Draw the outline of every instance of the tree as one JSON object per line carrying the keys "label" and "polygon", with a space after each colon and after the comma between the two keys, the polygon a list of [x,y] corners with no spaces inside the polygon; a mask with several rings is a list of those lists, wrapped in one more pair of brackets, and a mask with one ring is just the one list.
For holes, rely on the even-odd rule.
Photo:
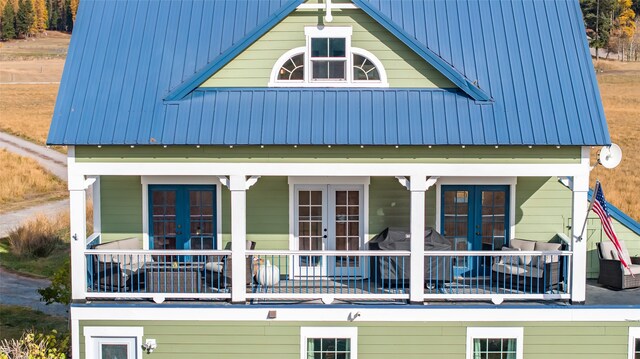
{"label": "tree", "polygon": [[19,1],[18,11],[16,15],[16,34],[19,36],[28,36],[32,27],[34,20],[33,8],[31,0]]}
{"label": "tree", "polygon": [[590,37],[590,47],[594,47],[596,51],[596,60],[598,57],[598,51],[607,44],[612,26],[612,14],[615,0],[581,0],[580,4],[583,12],[584,21],[588,36]]}
{"label": "tree", "polygon": [[10,1],[7,1],[4,7],[2,14],[2,23],[1,28],[2,34],[1,38],[4,40],[11,39],[16,37],[15,26],[15,15],[13,6]]}
{"label": "tree", "polygon": [[44,0],[34,0],[34,24],[33,29],[34,27],[35,32],[42,32],[47,29],[48,21],[48,14],[46,5]]}

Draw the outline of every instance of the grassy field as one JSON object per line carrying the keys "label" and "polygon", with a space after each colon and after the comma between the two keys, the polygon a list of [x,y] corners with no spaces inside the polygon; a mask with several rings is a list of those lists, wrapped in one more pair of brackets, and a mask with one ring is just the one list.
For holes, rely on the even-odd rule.
{"label": "grassy field", "polygon": [[68,34],[55,31],[49,31],[45,34],[26,39],[16,40],[0,43],[0,61],[27,60],[65,59],[70,40],[70,35]]}
{"label": "grassy field", "polygon": [[25,275],[42,278],[51,278],[55,272],[59,269],[64,260],[70,256],[69,243],[61,243],[49,256],[42,258],[24,258],[13,255],[10,250],[8,239],[0,239],[0,265],[8,270]]}
{"label": "grassy field", "polygon": [[3,149],[0,149],[0,168],[4,169],[0,173],[0,207],[0,213],[7,212],[44,202],[50,200],[63,198],[67,196],[67,189],[65,183],[45,170],[34,160],[13,154]]}
{"label": "grassy field", "polygon": [[48,332],[55,329],[60,333],[65,333],[69,331],[69,324],[66,318],[51,316],[38,311],[27,308],[16,306],[0,304],[0,340],[7,339],[19,339],[22,334],[25,330],[33,328],[40,332]]}
{"label": "grassy field", "polygon": [[[621,146],[623,153],[623,161],[617,168],[610,170],[599,166],[592,172],[591,181],[592,187],[597,178],[601,181],[607,200],[636,220],[640,220],[640,172],[638,165],[640,161],[640,63],[626,63],[602,61],[596,65],[598,79],[612,141]],[[592,150],[592,164],[596,161],[597,148]]]}
{"label": "grassy field", "polygon": [[[36,85],[28,85],[0,84],[0,107],[2,115],[0,117],[0,131],[11,133],[39,144],[45,144],[52,116],[58,89],[58,84]],[[0,67],[3,65],[0,61]]]}

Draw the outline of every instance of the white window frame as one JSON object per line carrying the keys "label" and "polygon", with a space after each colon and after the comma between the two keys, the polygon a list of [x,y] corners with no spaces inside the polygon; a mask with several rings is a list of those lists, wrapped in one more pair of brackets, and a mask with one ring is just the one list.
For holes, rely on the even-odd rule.
{"label": "white window frame", "polygon": [[473,346],[474,339],[492,338],[511,339],[516,339],[516,359],[523,359],[523,342],[524,334],[523,327],[467,327],[466,359],[474,359],[474,344]]}
{"label": "white window frame", "polygon": [[217,245],[218,250],[222,249],[222,184],[217,176],[141,176],[142,194],[142,198],[143,250],[149,250],[149,185],[216,185],[216,227],[217,225],[216,238]]}
{"label": "white window frame", "polygon": [[[294,86],[307,87],[375,87],[380,88],[389,87],[387,75],[382,63],[375,55],[370,52],[360,48],[351,47],[352,27],[326,27],[308,26],[304,28],[306,41],[305,47],[298,47],[285,52],[276,62],[271,72],[269,87],[290,87]],[[313,80],[311,72],[311,38],[345,38],[346,69],[345,80]],[[278,75],[281,68],[291,57],[304,53],[304,80],[279,80]],[[380,80],[353,80],[353,55],[365,56],[375,67],[380,76]]]}
{"label": "white window frame", "polygon": [[640,348],[635,348],[635,341],[636,339],[640,339],[640,327],[629,327],[629,332],[628,359],[635,359],[635,350]]}
{"label": "white window frame", "polygon": [[300,356],[301,359],[307,359],[307,343],[308,339],[325,338],[346,338],[350,339],[350,359],[357,359],[357,351],[358,345],[357,341],[358,337],[358,327],[301,327],[300,330],[301,345]]}
{"label": "white window frame", "polygon": [[[144,327],[85,327],[83,332],[85,339],[85,356],[89,357],[100,358],[100,345],[106,342],[110,343],[127,344],[133,344],[135,357],[127,359],[139,359],[143,358],[142,345],[142,338],[144,334]],[[94,353],[93,356],[89,353]]]}

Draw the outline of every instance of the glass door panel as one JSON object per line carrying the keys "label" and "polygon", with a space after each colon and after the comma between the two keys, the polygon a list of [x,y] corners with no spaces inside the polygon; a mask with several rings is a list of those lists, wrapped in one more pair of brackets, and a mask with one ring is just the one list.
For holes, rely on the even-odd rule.
{"label": "glass door panel", "polygon": [[481,190],[482,219],[480,224],[481,250],[500,250],[506,243],[506,209],[506,191],[502,190]]}
{"label": "glass door panel", "polygon": [[153,239],[151,248],[156,249],[177,249],[178,224],[178,220],[176,212],[177,198],[177,191],[173,190],[152,190],[151,195],[152,209],[151,224]]}
{"label": "glass door panel", "polygon": [[[360,191],[356,190],[336,190],[335,195],[335,250],[354,251],[360,250],[360,228],[361,224],[360,215]],[[358,258],[342,256],[336,258],[336,267],[357,267],[359,262]]]}
{"label": "glass door panel", "polygon": [[189,214],[190,238],[191,249],[215,249],[216,246],[214,242],[215,237],[214,232],[215,227],[214,224],[214,192],[210,190],[195,190],[189,190],[189,203],[190,207]]}
{"label": "glass door panel", "polygon": [[[443,189],[443,219],[442,234],[447,238],[453,242],[454,251],[464,251],[472,249],[469,237],[470,218],[469,213],[470,196],[471,192],[469,189],[461,188],[453,188],[449,189]],[[461,256],[453,259],[453,263],[455,275],[460,275],[470,270],[471,264],[468,257]]]}
{"label": "glass door panel", "polygon": [[[297,227],[298,249],[308,251],[320,251],[325,248],[324,241],[327,237],[326,233],[325,210],[325,191],[322,189],[314,189],[306,190],[297,191],[297,211],[298,215],[297,222]],[[322,262],[322,257],[318,256],[300,256],[298,260],[301,267],[320,267]]]}

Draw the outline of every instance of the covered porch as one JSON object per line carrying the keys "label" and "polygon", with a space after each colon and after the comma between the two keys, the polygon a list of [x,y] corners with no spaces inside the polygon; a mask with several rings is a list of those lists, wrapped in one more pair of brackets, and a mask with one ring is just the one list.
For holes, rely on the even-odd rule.
{"label": "covered porch", "polygon": [[[498,304],[504,300],[584,300],[585,264],[586,248],[573,229],[582,229],[587,202],[588,152],[578,162],[562,164],[510,163],[478,164],[354,163],[284,163],[277,165],[214,163],[94,163],[78,160],[69,165],[75,179],[70,181],[72,210],[73,264],[86,270],[72,272],[84,278],[74,278],[74,300],[150,298],[158,302],[171,299],[196,300],[224,300],[236,303],[274,301],[374,301],[419,302],[439,300],[490,300]],[[529,182],[552,177],[569,177],[573,186],[562,206],[570,212],[553,224],[554,233],[537,233],[536,226],[549,227],[551,223],[522,213],[522,196]],[[371,239],[387,227],[405,230],[407,247],[395,250],[376,250],[371,245]],[[141,214],[129,213],[123,198],[120,207],[104,195],[118,193],[115,183],[124,178],[133,179],[139,195],[121,192],[139,203]],[[84,225],[81,221],[87,189],[94,192],[94,235],[82,239]],[[431,228],[448,240],[449,247],[426,248],[425,231]],[[531,242],[558,243],[558,248],[510,248],[513,239],[524,237]],[[126,218],[141,225],[140,234],[132,230],[113,231],[115,222],[126,223]],[[179,197],[186,200],[184,207],[177,205]],[[183,212],[184,222],[176,218]]]}

